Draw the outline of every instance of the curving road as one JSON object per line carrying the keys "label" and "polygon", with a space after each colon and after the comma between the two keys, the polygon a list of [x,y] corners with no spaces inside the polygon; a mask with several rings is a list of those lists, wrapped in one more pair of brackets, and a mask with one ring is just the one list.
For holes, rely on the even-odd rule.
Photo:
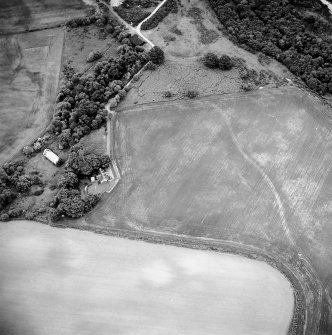
{"label": "curving road", "polygon": [[112,6],[104,2],[104,3],[109,9],[116,18],[128,28],[128,30],[135,34],[139,35],[140,37],[148,43],[151,48],[154,47],[154,44],[146,37],[141,33],[141,25],[153,16],[159,9],[167,0],[163,0],[154,10],[151,14],[138,24],[137,27],[134,27],[121,18],[118,14],[114,11]]}

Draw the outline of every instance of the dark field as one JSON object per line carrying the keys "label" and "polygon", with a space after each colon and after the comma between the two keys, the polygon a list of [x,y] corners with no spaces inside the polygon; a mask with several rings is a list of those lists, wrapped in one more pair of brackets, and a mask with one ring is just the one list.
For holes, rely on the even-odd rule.
{"label": "dark field", "polygon": [[[332,257],[331,196],[332,176],[331,172],[332,154],[330,111],[320,103],[296,88],[285,88],[271,91],[259,91],[253,94],[225,97],[217,96],[196,100],[135,106],[120,113],[116,131],[117,143],[117,156],[123,177],[114,192],[93,211],[82,225],[92,229],[116,229],[177,234],[231,241],[253,246],[284,257],[297,268],[293,256],[308,259],[317,274],[317,304],[310,312],[319,323],[321,303],[323,304],[320,334],[328,334],[327,300],[332,290]],[[307,296],[307,301],[313,301],[313,296]]]}
{"label": "dark field", "polygon": [[69,18],[83,15],[87,7],[83,0],[0,0],[0,33],[11,33],[19,31],[23,31],[29,29],[39,29],[59,24]]}
{"label": "dark field", "polygon": [[38,32],[33,32],[9,36],[0,38],[0,111],[0,161],[7,160],[25,145],[30,144],[45,128],[48,124],[53,112],[53,104],[55,100],[61,61],[63,38],[63,29],[56,28]]}

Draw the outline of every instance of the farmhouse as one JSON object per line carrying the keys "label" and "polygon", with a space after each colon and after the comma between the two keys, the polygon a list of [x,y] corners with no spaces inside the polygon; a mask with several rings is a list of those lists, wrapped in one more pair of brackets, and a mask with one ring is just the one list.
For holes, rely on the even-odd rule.
{"label": "farmhouse", "polygon": [[49,149],[45,149],[43,152],[43,156],[44,156],[48,159],[55,165],[57,165],[59,163],[60,159],[60,157],[56,155],[56,154]]}
{"label": "farmhouse", "polygon": [[103,183],[110,181],[114,179],[114,176],[112,171],[110,168],[108,171],[104,171],[100,169],[99,170],[99,171],[101,173],[96,176],[91,177],[91,182],[98,182],[98,184]]}

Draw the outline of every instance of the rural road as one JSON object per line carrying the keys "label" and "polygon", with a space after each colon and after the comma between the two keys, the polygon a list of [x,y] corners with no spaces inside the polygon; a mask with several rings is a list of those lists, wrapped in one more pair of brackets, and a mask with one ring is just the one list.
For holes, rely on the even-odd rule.
{"label": "rural road", "polygon": [[154,44],[146,37],[141,33],[141,25],[153,16],[159,9],[167,0],[163,0],[154,10],[150,15],[138,24],[136,28],[131,25],[124,20],[114,11],[112,6],[104,2],[104,3],[109,9],[116,17],[119,21],[125,25],[129,30],[130,31],[138,35],[147,42],[150,46],[150,47],[154,47]]}
{"label": "rural road", "polygon": [[152,48],[155,45],[145,37],[141,32],[141,28],[142,24],[152,17],[159,9],[167,0],[163,0],[149,16],[139,23],[136,29],[135,29],[138,35],[140,36],[150,44]]}

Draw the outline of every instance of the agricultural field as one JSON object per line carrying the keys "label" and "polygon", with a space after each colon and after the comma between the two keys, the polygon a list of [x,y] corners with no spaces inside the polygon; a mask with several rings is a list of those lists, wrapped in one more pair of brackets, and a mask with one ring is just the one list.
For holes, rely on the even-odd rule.
{"label": "agricultural field", "polygon": [[58,83],[61,62],[64,33],[62,29],[56,28],[46,30],[6,36],[0,38],[0,111],[0,162],[8,160],[13,156],[24,146],[28,144],[36,138],[45,128],[49,123],[52,116]]}
{"label": "agricultural field", "polygon": [[[124,109],[119,114],[116,132],[117,143],[116,154],[121,171],[122,178],[112,194],[104,199],[84,220],[78,221],[75,225],[84,229],[101,230],[116,230],[140,232],[155,232],[231,241],[256,247],[285,257],[292,263],[292,255],[301,254],[310,261],[320,282],[331,292],[332,264],[332,251],[330,241],[332,237],[330,200],[332,151],[329,109],[316,100],[297,88],[286,87],[273,90],[262,90],[249,94],[219,96],[169,103],[147,104]],[[321,327],[328,327],[326,318]],[[313,313],[318,317],[317,308]]]}
{"label": "agricultural field", "polygon": [[0,34],[10,34],[16,32],[20,32],[28,30],[42,29],[56,26],[61,24],[70,18],[84,16],[87,10],[93,3],[91,0],[87,1],[79,0],[1,0],[0,23]]}
{"label": "agricultural field", "polygon": [[292,288],[288,280],[279,272],[264,262],[227,254],[159,245],[93,234],[70,229],[57,229],[34,222],[23,221],[0,225],[0,309],[2,317],[0,334],[25,334],[44,335],[73,334],[171,334],[195,335],[208,334],[256,334],[275,335],[286,334],[291,319],[294,302]]}

